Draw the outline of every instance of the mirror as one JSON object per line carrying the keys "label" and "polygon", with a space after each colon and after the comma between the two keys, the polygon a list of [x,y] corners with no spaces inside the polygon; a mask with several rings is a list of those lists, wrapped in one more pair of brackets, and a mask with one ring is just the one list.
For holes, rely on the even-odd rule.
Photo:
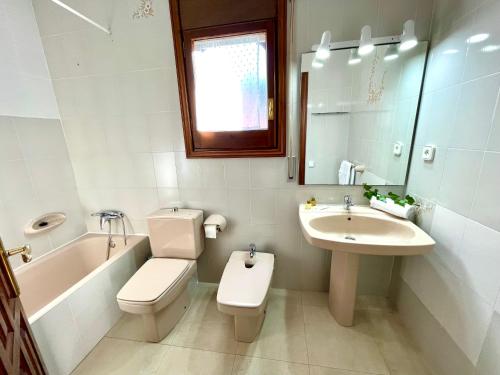
{"label": "mirror", "polygon": [[302,54],[301,121],[301,151],[299,173],[299,184],[346,185],[404,185],[406,180],[427,54],[428,42],[420,42],[414,49],[399,52],[398,44],[378,45],[370,55],[360,57],[357,53],[357,48],[332,50],[329,58],[320,64],[314,58],[315,52]]}

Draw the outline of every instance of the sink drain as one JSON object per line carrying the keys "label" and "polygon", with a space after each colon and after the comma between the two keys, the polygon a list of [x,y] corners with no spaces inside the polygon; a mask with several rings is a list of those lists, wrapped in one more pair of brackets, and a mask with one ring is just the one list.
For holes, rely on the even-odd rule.
{"label": "sink drain", "polygon": [[346,240],[350,240],[354,241],[357,239],[355,237],[347,235],[346,237],[345,235],[345,238]]}

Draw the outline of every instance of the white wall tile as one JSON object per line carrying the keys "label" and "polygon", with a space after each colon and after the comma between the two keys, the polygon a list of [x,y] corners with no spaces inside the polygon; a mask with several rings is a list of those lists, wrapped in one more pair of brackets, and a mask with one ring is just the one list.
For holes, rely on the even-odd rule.
{"label": "white wall tile", "polygon": [[67,158],[67,150],[60,122],[59,120],[50,120],[27,118],[20,118],[18,117],[14,119],[23,154],[25,158]]}
{"label": "white wall tile", "polygon": [[435,209],[432,225],[430,232],[431,237],[436,241],[435,253],[441,260],[444,265],[451,271],[458,275],[459,273],[459,263],[460,251],[465,229],[467,223],[467,219],[453,211],[447,209],[437,205]]}
{"label": "white wall tile", "polygon": [[438,147],[448,147],[450,137],[452,133],[451,129],[454,129],[456,114],[458,97],[460,92],[459,87],[456,86],[429,93],[424,95],[420,110],[420,115],[417,128],[417,136],[415,141],[417,145],[434,145]]}
{"label": "white wall tile", "polygon": [[495,0],[483,1],[485,4],[476,11],[474,26],[471,35],[485,33],[489,35],[488,39],[481,43],[473,44],[469,47],[467,58],[464,78],[467,80],[490,74],[496,73],[500,71],[498,64],[500,56],[500,27],[497,21],[500,10],[500,4]]}
{"label": "white wall tile", "polygon": [[436,260],[431,257],[408,257],[401,272],[404,279],[412,288],[417,295],[464,352],[472,363],[476,363],[487,331],[492,314],[492,307],[463,283]]}
{"label": "white wall tile", "polygon": [[201,169],[202,179],[202,186],[208,188],[222,188],[226,187],[225,168],[224,163],[219,160],[212,160],[206,159],[204,160],[200,160],[199,163]]}
{"label": "white wall tile", "polygon": [[250,186],[250,159],[229,159],[225,161],[225,173],[227,185],[228,188],[241,188],[248,189]]}
{"label": "white wall tile", "polygon": [[471,215],[471,217],[479,222],[500,232],[500,203],[498,199],[495,199],[500,181],[500,153],[494,153],[486,152],[480,176]]}
{"label": "white wall tile", "polygon": [[497,102],[500,85],[500,74],[484,78],[462,85],[460,97],[456,113],[455,120],[453,124],[449,143],[450,147],[477,150],[484,150],[487,143]]}
{"label": "white wall tile", "polygon": [[500,241],[500,232],[496,231],[471,220],[469,220],[466,227],[459,254],[460,259],[460,263],[457,269],[458,275],[493,307],[500,289],[500,274],[498,270],[500,266],[500,253],[499,249]]}
{"label": "white wall tile", "polygon": [[268,190],[261,189],[257,190],[251,190],[251,224],[276,224],[276,203],[277,193],[273,190]]}
{"label": "white wall tile", "polygon": [[173,188],[177,188],[177,177],[175,165],[175,155],[172,151],[168,153],[154,154],[154,162],[156,177],[156,186],[161,187]]}
{"label": "white wall tile", "polygon": [[422,149],[423,145],[416,144],[413,152],[407,189],[410,192],[430,200],[437,200],[439,194],[446,158],[447,150],[442,148],[437,148],[434,161],[430,162],[424,161],[422,158]]}

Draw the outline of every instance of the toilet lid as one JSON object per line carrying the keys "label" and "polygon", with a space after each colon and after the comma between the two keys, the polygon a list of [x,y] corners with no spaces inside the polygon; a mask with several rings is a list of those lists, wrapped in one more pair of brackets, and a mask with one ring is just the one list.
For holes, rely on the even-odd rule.
{"label": "toilet lid", "polygon": [[117,294],[117,299],[135,302],[150,302],[154,301],[173,287],[186,271],[189,267],[190,261],[182,259],[152,258],[145,263],[130,279]]}

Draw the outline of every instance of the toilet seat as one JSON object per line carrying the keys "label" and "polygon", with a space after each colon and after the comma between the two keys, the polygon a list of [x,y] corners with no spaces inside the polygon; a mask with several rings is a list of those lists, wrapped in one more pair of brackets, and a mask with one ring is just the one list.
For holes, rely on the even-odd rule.
{"label": "toilet seat", "polygon": [[117,294],[117,300],[122,310],[132,313],[139,314],[152,313],[160,310],[174,300],[180,293],[196,270],[196,262],[192,260],[163,258],[152,258],[145,263],[128,281]]}

